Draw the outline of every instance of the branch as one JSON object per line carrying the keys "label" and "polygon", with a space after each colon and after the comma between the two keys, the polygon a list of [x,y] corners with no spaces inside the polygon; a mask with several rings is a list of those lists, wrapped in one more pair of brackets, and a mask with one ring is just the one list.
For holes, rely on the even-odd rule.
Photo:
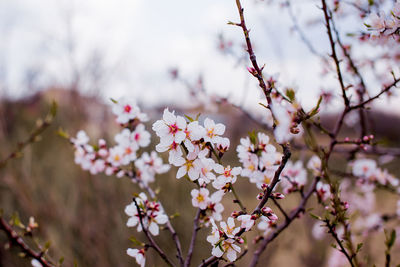
{"label": "branch", "polygon": [[145,235],[150,243],[150,246],[153,247],[160,256],[168,265],[169,266],[175,266],[169,259],[165,253],[156,243],[152,237],[148,232],[147,228],[143,225],[142,211],[138,204],[137,203],[135,198],[133,198],[133,202],[134,202],[136,207],[138,211],[138,214],[141,226]]}
{"label": "branch", "polygon": [[340,62],[337,56],[335,48],[335,43],[333,39],[330,22],[331,18],[328,13],[328,8],[325,0],[321,0],[322,2],[322,9],[324,13],[325,22],[326,24],[325,25],[327,29],[327,33],[329,38],[331,49],[331,56],[334,61],[336,66],[336,70],[338,77],[338,81],[339,81],[342,92],[342,96],[346,107],[349,106],[349,102],[350,103],[345,91],[346,89],[344,85],[342,74],[340,67]]}
{"label": "branch", "polygon": [[27,255],[32,258],[37,260],[43,266],[47,267],[51,267],[56,266],[55,264],[49,261],[44,258],[44,252],[36,252],[30,248],[18,234],[17,232],[13,230],[11,226],[2,218],[0,216],[0,229],[4,231],[6,234],[8,238],[11,243],[16,245],[17,246]]}
{"label": "branch", "polygon": [[388,85],[384,88],[376,95],[368,99],[361,103],[350,107],[351,110],[360,108],[364,106],[374,100],[378,98],[383,94],[389,91],[392,87],[396,87],[397,84],[400,80],[400,78],[396,78],[392,83]]}
{"label": "branch", "polygon": [[36,127],[32,132],[27,139],[17,144],[17,148],[5,158],[1,160],[0,161],[0,169],[6,166],[9,160],[18,157],[20,153],[21,154],[25,147],[35,142],[40,134],[42,134],[51,124],[56,114],[57,110],[57,106],[56,102],[53,102],[51,107],[49,113],[44,120],[39,120]]}
{"label": "branch", "polygon": [[326,226],[328,227],[329,231],[339,246],[340,248],[339,252],[340,251],[344,254],[352,267],[354,267],[354,265],[352,261],[352,257],[348,254],[344,247],[343,248],[342,240],[340,240],[335,230],[334,226],[330,224],[329,219],[325,220]]}
{"label": "branch", "polygon": [[251,263],[249,266],[253,267],[256,266],[262,253],[266,249],[267,245],[271,242],[283,231],[297,218],[299,214],[304,212],[307,201],[315,190],[317,182],[319,181],[319,177],[316,177],[313,182],[308,191],[305,195],[298,207],[294,210],[291,213],[284,223],[280,224],[277,228],[264,239],[263,240],[260,246],[255,252]]}
{"label": "branch", "polygon": [[190,245],[186,259],[184,263],[184,266],[186,267],[190,266],[190,264],[193,252],[194,252],[194,248],[197,235],[197,234],[200,229],[199,224],[199,220],[201,213],[201,209],[199,208],[196,214],[193,224],[193,229],[192,236],[191,240]]}
{"label": "branch", "polygon": [[[177,257],[180,261],[180,265],[184,264],[183,260],[181,244],[178,236],[168,217],[168,221],[167,221],[166,225],[171,234],[177,250]],[[140,186],[146,190],[152,199],[156,199],[156,195],[154,191],[147,185],[145,184],[133,174],[133,175],[126,174],[127,177],[133,180],[139,184]],[[159,201],[160,206],[164,211],[165,213],[165,210],[160,202]]]}

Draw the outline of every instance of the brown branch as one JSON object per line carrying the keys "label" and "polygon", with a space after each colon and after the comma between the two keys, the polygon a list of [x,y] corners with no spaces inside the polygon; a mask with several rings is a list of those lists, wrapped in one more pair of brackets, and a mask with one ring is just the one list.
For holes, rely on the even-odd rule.
{"label": "brown branch", "polygon": [[144,233],[150,243],[150,246],[155,249],[155,250],[160,256],[167,264],[169,266],[175,266],[170,260],[165,253],[157,244],[150,234],[149,233],[143,222],[142,211],[138,204],[137,203],[135,198],[133,198],[133,202],[134,202],[136,207],[138,211],[139,220]]}
{"label": "brown branch", "polygon": [[[177,250],[177,257],[179,260],[181,267],[184,263],[182,250],[180,241],[178,236],[176,232],[169,219],[169,217],[166,225],[171,234]],[[136,182],[140,184],[140,186],[146,190],[152,199],[156,199],[156,195],[154,191],[147,185],[142,182],[141,180],[136,177],[134,173],[133,174],[133,175],[126,174],[127,177]],[[165,210],[160,202],[159,201],[160,206],[164,211],[165,213]]]}
{"label": "brown branch", "polygon": [[340,62],[337,56],[335,46],[335,42],[333,39],[333,34],[332,34],[330,22],[331,18],[328,13],[328,8],[325,0],[321,0],[322,4],[322,9],[324,13],[325,23],[326,28],[330,43],[331,49],[331,55],[330,55],[334,61],[336,66],[336,71],[338,76],[338,80],[342,91],[342,96],[346,107],[349,106],[349,100],[346,94],[346,90],[343,79],[342,74],[340,67]]}
{"label": "brown branch", "polygon": [[33,143],[37,140],[38,136],[44,132],[51,124],[56,114],[57,110],[57,106],[55,102],[53,102],[49,113],[44,120],[39,120],[38,124],[34,130],[32,132],[27,139],[17,144],[17,148],[12,152],[5,158],[1,160],[0,161],[0,169],[6,166],[9,160],[10,160],[19,156],[24,149],[24,148]]}
{"label": "brown branch", "polygon": [[291,155],[290,149],[289,145],[282,145],[283,149],[283,154],[280,166],[279,167],[276,171],[274,175],[274,177],[271,183],[268,187],[267,191],[257,206],[252,213],[253,214],[259,214],[261,210],[267,202],[271,195],[274,188],[279,181],[280,179],[280,175],[284,168]]}
{"label": "brown branch", "polygon": [[249,58],[255,71],[254,75],[257,79],[259,83],[260,88],[262,89],[267,100],[268,105],[269,109],[272,102],[270,95],[272,89],[268,84],[268,88],[264,80],[262,72],[262,68],[260,68],[257,62],[256,58],[249,35],[249,30],[248,30],[245,22],[244,13],[244,9],[242,8],[240,0],[236,0],[236,3],[240,18],[240,24],[234,24],[237,26],[241,27],[243,31],[245,38],[247,49],[248,55],[249,53]]}
{"label": "brown branch", "polygon": [[196,214],[193,224],[193,228],[191,240],[188,252],[184,265],[186,267],[190,266],[191,259],[194,251],[195,242],[196,240],[197,234],[200,229],[199,224],[199,220],[202,210],[199,208]]}
{"label": "brown branch", "polygon": [[339,245],[340,249],[339,251],[341,251],[346,257],[352,267],[354,267],[354,265],[352,259],[352,258],[348,253],[343,246],[342,241],[344,240],[340,240],[337,234],[333,225],[329,223],[331,222],[328,219],[323,222],[325,222],[327,227],[328,227],[329,232],[333,237],[338,245]]}
{"label": "brown branch", "polygon": [[361,103],[349,107],[351,110],[360,108],[364,106],[374,100],[378,98],[383,94],[389,91],[392,87],[396,87],[397,84],[400,80],[400,78],[396,78],[392,83],[388,85],[384,88],[378,94],[374,96],[369,98]]}
{"label": "brown branch", "polygon": [[297,218],[298,218],[299,214],[304,212],[305,211],[305,207],[308,200],[311,196],[315,190],[317,182],[319,181],[319,177],[316,177],[313,182],[312,184],[297,208],[290,213],[289,217],[264,239],[259,247],[255,252],[251,263],[249,266],[253,267],[256,266],[262,253],[266,249],[267,245],[271,242],[283,231]]}
{"label": "brown branch", "polygon": [[6,234],[10,242],[11,243],[17,246],[27,255],[32,258],[37,260],[43,266],[47,267],[51,267],[56,266],[55,264],[50,261],[45,259],[44,256],[44,252],[37,252],[30,248],[24,241],[21,236],[19,236],[17,232],[13,230],[11,226],[4,219],[0,217],[0,229],[3,230]]}

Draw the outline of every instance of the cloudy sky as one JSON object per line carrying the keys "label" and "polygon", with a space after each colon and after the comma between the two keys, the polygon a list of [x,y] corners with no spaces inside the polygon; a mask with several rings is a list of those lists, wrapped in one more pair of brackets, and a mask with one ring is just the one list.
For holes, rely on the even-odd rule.
{"label": "cloudy sky", "polygon": [[[0,83],[1,94],[16,97],[24,96],[30,88],[28,81],[36,87],[51,84],[68,85],[78,76],[85,91],[95,92],[106,98],[133,97],[150,104],[161,102],[182,101],[185,91],[183,84],[171,81],[168,71],[171,67],[177,67],[185,78],[194,82],[200,73],[203,77],[206,89],[210,92],[229,97],[233,102],[249,104],[254,103],[260,95],[255,82],[246,71],[247,61],[237,64],[237,57],[218,52],[218,35],[222,33],[225,38],[237,44],[236,54],[241,55],[242,33],[238,27],[227,25],[227,21],[239,21],[234,0],[167,0],[84,0],[0,0]],[[296,33],[291,30],[293,23],[286,10],[276,5],[267,5],[265,1],[245,0],[243,4],[259,63],[266,64],[266,73],[271,74],[279,73],[279,78],[283,84],[298,88],[301,101],[310,108],[316,101],[316,93],[320,88],[329,89],[337,86],[331,76],[324,80],[320,78],[321,62],[312,55]],[[306,33],[321,54],[327,53],[327,40],[324,29],[318,21],[322,15],[314,0],[295,1],[293,9],[297,19],[302,23],[310,23],[314,21],[316,26],[306,28]]]}

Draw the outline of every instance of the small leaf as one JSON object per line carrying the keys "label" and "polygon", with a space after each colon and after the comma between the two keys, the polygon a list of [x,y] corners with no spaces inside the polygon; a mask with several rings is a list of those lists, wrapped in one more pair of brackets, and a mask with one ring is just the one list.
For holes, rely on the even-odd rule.
{"label": "small leaf", "polygon": [[58,105],[56,101],[53,100],[50,108],[50,115],[53,117],[55,117],[58,109]]}
{"label": "small leaf", "polygon": [[114,100],[116,99],[110,98],[111,101],[115,104],[119,103],[117,102],[119,101]]}
{"label": "small leaf", "polygon": [[309,114],[310,118],[311,117],[315,115],[319,112],[319,108],[322,100],[322,96],[320,96],[318,101],[317,104]]}
{"label": "small leaf", "polygon": [[249,137],[252,144],[256,145],[257,141],[257,139],[255,131],[254,130],[251,132],[249,132]]}
{"label": "small leaf", "polygon": [[136,245],[139,246],[143,246],[143,242],[141,242],[138,240],[133,236],[132,236],[128,239]]}
{"label": "small leaf", "polygon": [[363,243],[359,243],[357,246],[356,253],[357,253],[362,249],[363,245]]}
{"label": "small leaf", "polygon": [[191,122],[195,121],[194,120],[194,119],[187,115],[183,115]]}
{"label": "small leaf", "polygon": [[51,246],[51,242],[49,241],[47,241],[44,246],[44,250],[42,251],[47,251],[50,247]]}
{"label": "small leaf", "polygon": [[56,133],[58,133],[56,134],[63,138],[68,139],[70,138],[69,134],[66,132],[60,127]]}
{"label": "small leaf", "polygon": [[60,266],[64,261],[64,257],[61,257],[58,262]]}
{"label": "small leaf", "polygon": [[371,6],[374,5],[374,0],[368,0],[368,4]]}
{"label": "small leaf", "polygon": [[311,217],[318,220],[322,220],[323,219],[319,216],[312,213],[309,213]]}
{"label": "small leaf", "polygon": [[289,99],[292,103],[295,99],[295,91],[292,89],[290,88],[286,90],[286,95]]}

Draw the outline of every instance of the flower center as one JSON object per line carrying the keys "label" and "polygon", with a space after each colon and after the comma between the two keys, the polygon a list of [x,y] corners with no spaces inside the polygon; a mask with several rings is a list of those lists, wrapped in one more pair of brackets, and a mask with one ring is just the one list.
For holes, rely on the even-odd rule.
{"label": "flower center", "polygon": [[171,124],[173,125],[169,125],[169,127],[170,133],[175,134],[177,133],[179,129],[177,125],[175,124]]}
{"label": "flower center", "polygon": [[204,196],[202,194],[198,194],[198,197],[197,195],[196,199],[200,204],[200,202],[204,202]]}
{"label": "flower center", "polygon": [[129,105],[125,105],[124,108],[124,112],[129,113],[131,111],[132,107]]}

